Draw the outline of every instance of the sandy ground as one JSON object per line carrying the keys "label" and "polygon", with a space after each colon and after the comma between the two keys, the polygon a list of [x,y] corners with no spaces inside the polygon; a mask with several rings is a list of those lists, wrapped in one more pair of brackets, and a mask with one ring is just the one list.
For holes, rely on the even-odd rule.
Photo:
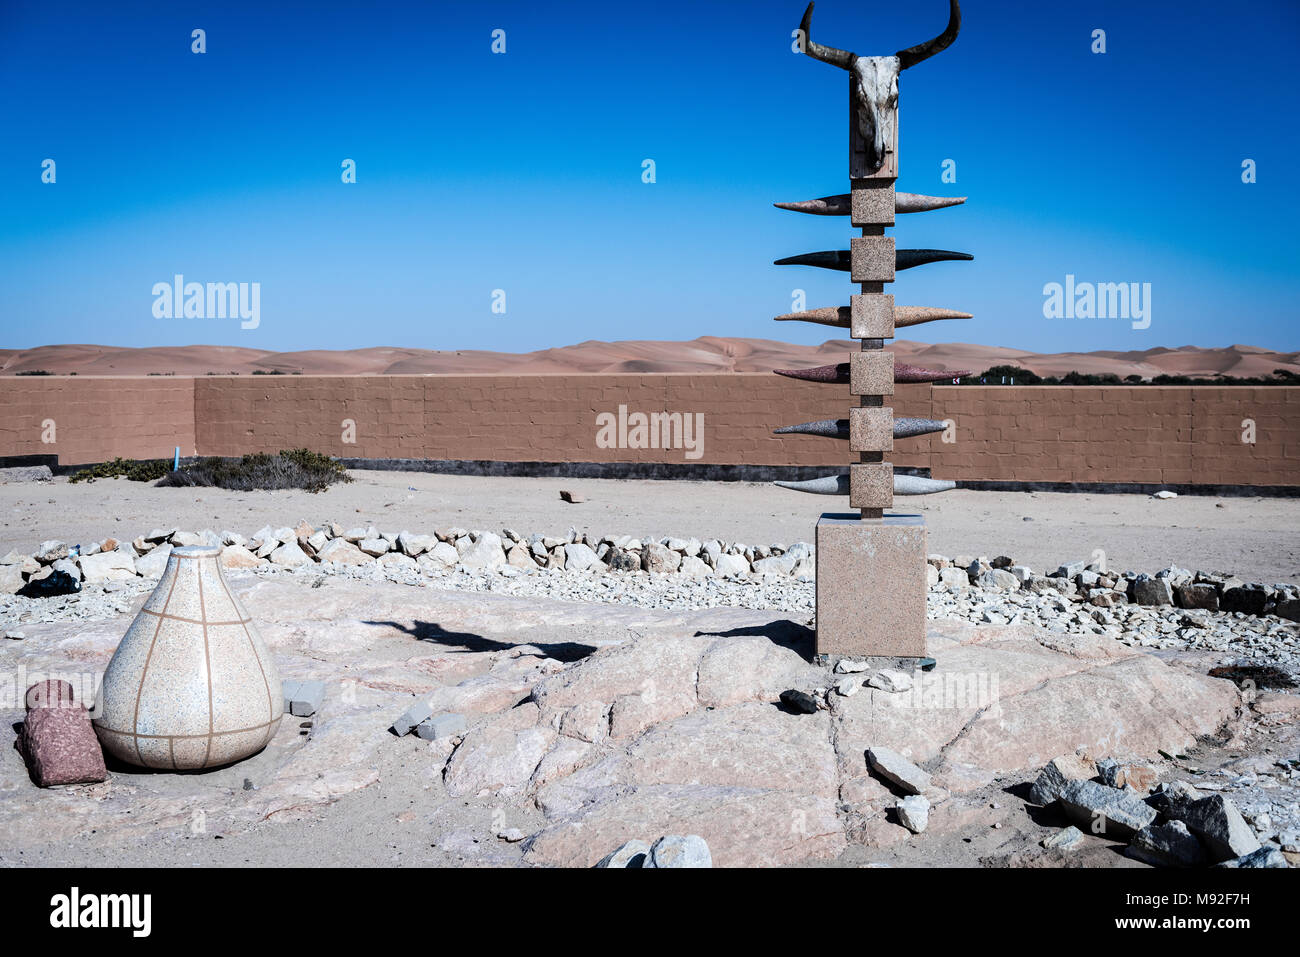
{"label": "sandy ground", "polygon": [[[131,538],[159,526],[252,532],[266,524],[337,521],[347,526],[373,523],[382,529],[423,531],[445,526],[563,534],[571,526],[599,533],[714,538],[757,544],[811,540],[819,513],[845,507],[838,499],[805,495],[764,484],[534,478],[486,478],[414,473],[355,471],[356,482],[316,495],[294,491],[236,493],[214,489],[157,488],[121,479],[74,485],[61,478],[51,483],[0,485],[0,554],[14,548],[28,552],[44,539],[89,543],[111,535]],[[1153,572],[1171,563],[1195,569],[1229,571],[1254,582],[1300,582],[1300,499],[1184,496],[1164,501],[1141,495],[954,490],[940,495],[899,498],[897,511],[922,513],[927,518],[930,551],[948,555],[1007,555],[1040,571],[1103,550],[1111,567]],[[569,505],[558,498],[561,488],[580,492],[587,501]]]}

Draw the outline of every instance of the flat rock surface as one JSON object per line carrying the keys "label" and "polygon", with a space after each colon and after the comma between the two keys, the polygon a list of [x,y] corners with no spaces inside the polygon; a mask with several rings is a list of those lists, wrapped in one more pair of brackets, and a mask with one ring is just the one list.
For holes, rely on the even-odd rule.
{"label": "flat rock surface", "polygon": [[[932,863],[953,859],[943,842],[987,829],[990,795],[1034,778],[1044,762],[1077,748],[1142,757],[1186,752],[1236,718],[1241,704],[1236,687],[1099,637],[1053,635],[1023,626],[977,626],[931,621],[930,648],[940,666],[900,694],[867,687],[815,714],[794,714],[777,704],[780,691],[831,688],[835,676],[808,663],[812,632],[775,612],[720,608],[674,612],[626,605],[580,604],[346,579],[265,579],[230,571],[229,580],[257,622],[286,679],[324,681],[327,693],[312,719],[286,717],[268,749],[237,765],[203,774],[149,772],[110,763],[107,783],[42,790],[33,786],[14,748],[12,725],[22,718],[22,701],[6,701],[0,748],[0,864],[511,864],[591,866],[628,841],[694,834],[706,840],[715,866],[861,862],[862,856],[930,846]],[[25,640],[0,643],[0,672],[68,678],[84,700],[144,596],[138,596],[120,618],[96,622],[24,624]],[[873,745],[895,750],[930,774],[930,824],[923,835],[913,835],[891,818],[898,796],[869,774],[864,752]],[[390,734],[389,724],[419,699],[466,718],[464,737],[429,742]],[[1051,832],[1024,819],[1015,834],[1026,844]],[[513,827],[527,836],[516,844],[495,837]],[[985,838],[966,854],[997,851]],[[1133,865],[1113,852],[1099,863]]]}

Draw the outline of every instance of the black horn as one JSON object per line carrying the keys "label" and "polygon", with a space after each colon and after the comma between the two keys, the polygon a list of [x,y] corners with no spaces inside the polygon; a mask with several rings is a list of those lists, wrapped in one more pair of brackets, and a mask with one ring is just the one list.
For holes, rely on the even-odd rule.
{"label": "black horn", "polygon": [[822,45],[812,41],[810,34],[810,24],[815,3],[810,2],[803,16],[800,27],[803,52],[809,56],[845,70],[851,69],[857,55],[847,51]]}
{"label": "black horn", "polygon": [[941,52],[953,43],[958,35],[961,23],[961,13],[958,0],[950,0],[950,18],[946,29],[938,36],[924,43],[896,52],[900,62],[900,69],[907,69]]}

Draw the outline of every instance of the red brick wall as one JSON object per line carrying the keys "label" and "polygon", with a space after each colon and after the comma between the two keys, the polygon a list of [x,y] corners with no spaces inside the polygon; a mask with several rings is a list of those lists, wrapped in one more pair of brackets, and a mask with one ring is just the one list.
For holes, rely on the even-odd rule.
{"label": "red brick wall", "polygon": [[[346,457],[841,466],[852,460],[846,443],[809,436],[773,436],[770,428],[814,419],[845,417],[853,400],[846,389],[758,374],[443,376],[244,376],[116,378],[38,377],[0,378],[0,455],[57,452],[66,465],[120,456],[165,457],[179,443],[183,453],[230,455],[303,446]],[[945,442],[937,435],[900,441],[889,458],[899,466],[930,467],[934,476],[962,480],[1300,485],[1300,387],[1009,387],[901,385],[891,402],[896,414],[952,420],[955,442]],[[682,449],[600,448],[597,415],[617,412],[620,403],[633,412],[704,413],[703,456],[688,460]],[[55,418],[59,441],[51,447],[40,443],[40,422]],[[1245,419],[1255,422],[1255,443],[1241,442]],[[343,442],[344,419],[355,422],[355,443]]]}
{"label": "red brick wall", "polygon": [[[0,376],[0,455],[58,454],[61,464],[97,463],[118,456],[129,458],[170,458],[178,445],[183,456],[195,453],[194,410],[194,378],[142,377]],[[48,444],[42,441],[46,420],[53,420],[55,441]]]}

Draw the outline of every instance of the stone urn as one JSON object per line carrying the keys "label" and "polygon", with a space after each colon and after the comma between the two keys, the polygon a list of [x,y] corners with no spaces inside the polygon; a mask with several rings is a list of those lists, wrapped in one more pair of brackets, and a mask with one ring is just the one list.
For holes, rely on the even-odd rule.
{"label": "stone urn", "polygon": [[105,751],[126,763],[155,769],[188,770],[216,767],[243,759],[266,747],[279,726],[283,711],[281,682],[273,660],[247,612],[228,587],[220,560],[221,546],[178,547],[172,551],[160,581],[119,644],[104,675],[95,730]]}

